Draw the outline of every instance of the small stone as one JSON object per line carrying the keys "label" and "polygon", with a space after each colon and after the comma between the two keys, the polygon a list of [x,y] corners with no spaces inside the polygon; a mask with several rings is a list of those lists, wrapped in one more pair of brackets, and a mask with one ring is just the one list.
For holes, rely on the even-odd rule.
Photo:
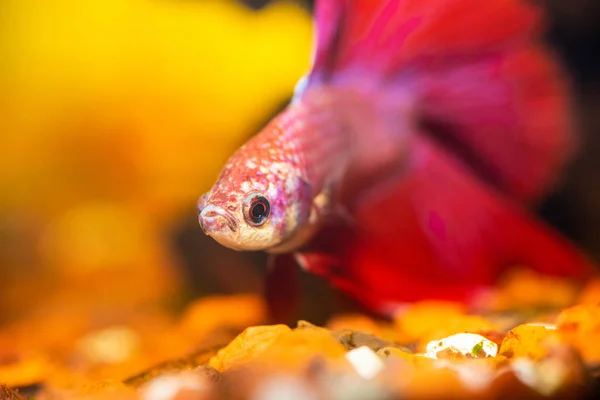
{"label": "small stone", "polygon": [[140,398],[144,400],[172,400],[184,398],[191,398],[200,400],[209,398],[212,391],[212,386],[207,378],[201,376],[191,371],[186,371],[176,374],[162,375],[148,382],[139,389]]}
{"label": "small stone", "polygon": [[346,358],[352,365],[355,371],[364,379],[371,379],[378,375],[384,367],[384,364],[374,351],[364,345],[346,353]]}
{"label": "small stone", "polygon": [[477,358],[492,357],[496,356],[498,352],[498,348],[497,344],[478,334],[464,333],[460,333],[445,338],[441,340],[429,342],[426,347],[425,357],[436,359],[449,358]]}

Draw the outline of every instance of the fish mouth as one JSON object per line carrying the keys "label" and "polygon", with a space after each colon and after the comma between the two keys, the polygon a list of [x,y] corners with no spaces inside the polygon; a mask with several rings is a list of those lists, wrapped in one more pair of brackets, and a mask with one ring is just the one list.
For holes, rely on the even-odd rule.
{"label": "fish mouth", "polygon": [[201,209],[198,217],[200,226],[207,235],[211,235],[215,233],[221,233],[227,229],[232,232],[236,232],[238,228],[237,222],[234,216],[227,210],[221,207],[208,204]]}

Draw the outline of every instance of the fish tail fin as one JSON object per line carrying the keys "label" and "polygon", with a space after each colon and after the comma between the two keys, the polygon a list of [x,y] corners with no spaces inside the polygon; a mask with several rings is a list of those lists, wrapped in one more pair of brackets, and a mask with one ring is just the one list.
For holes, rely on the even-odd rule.
{"label": "fish tail fin", "polygon": [[[424,138],[417,144],[410,172],[402,183],[389,189],[389,195],[379,201],[375,199],[369,207],[386,210],[385,215],[374,215],[369,208],[360,208],[366,215],[358,215],[367,236],[371,235],[386,248],[383,253],[417,261],[420,265],[413,265],[414,271],[434,277],[454,274],[460,282],[493,283],[503,271],[510,267],[525,266],[547,275],[586,279],[594,273],[595,269],[591,261],[563,237],[534,216],[523,205],[477,179],[468,171],[463,162],[446,153],[436,144]],[[369,202],[368,196],[362,201]]]}
{"label": "fish tail fin", "polygon": [[[584,282],[597,272],[593,263],[572,244],[532,215],[522,205],[474,178],[460,161],[447,154],[435,144],[426,139],[419,142],[409,174],[399,184],[395,180],[390,187],[374,188],[372,197],[366,195],[358,206],[356,217],[360,224],[356,227],[334,227],[323,232],[312,247],[314,252],[322,251],[328,257],[304,257],[304,267],[331,282],[334,286],[355,298],[373,310],[387,314],[403,303],[428,299],[436,299],[469,302],[477,300],[481,292],[494,286],[505,272],[513,268],[529,268],[542,274]],[[378,196],[376,191],[386,190],[386,197]]]}

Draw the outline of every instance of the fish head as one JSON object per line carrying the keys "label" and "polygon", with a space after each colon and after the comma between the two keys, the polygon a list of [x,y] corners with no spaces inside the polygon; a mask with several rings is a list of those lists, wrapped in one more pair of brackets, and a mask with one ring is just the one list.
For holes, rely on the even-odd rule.
{"label": "fish head", "polygon": [[308,219],[311,207],[310,189],[293,163],[286,161],[273,161],[266,157],[257,156],[249,157],[243,148],[227,162],[216,182],[209,192],[203,195],[198,202],[199,222],[204,232],[225,247],[240,251],[249,251],[268,250],[279,246],[286,242]]}

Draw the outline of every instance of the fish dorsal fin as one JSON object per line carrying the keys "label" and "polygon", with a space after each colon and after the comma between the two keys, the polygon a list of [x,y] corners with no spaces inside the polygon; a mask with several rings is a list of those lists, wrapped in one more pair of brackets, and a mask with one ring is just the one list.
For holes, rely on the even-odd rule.
{"label": "fish dorsal fin", "polygon": [[349,70],[363,69],[382,77],[391,77],[406,64],[423,57],[432,56],[438,59],[459,54],[468,55],[497,47],[510,46],[517,42],[531,39],[542,26],[541,10],[524,1],[510,0],[429,0],[317,0],[315,13],[316,41],[311,74],[323,78]]}
{"label": "fish dorsal fin", "polygon": [[541,10],[531,2],[519,0],[316,0],[316,39],[314,61],[306,86],[334,82],[338,86],[357,81],[389,91],[404,91],[410,94],[416,105],[414,119],[423,124],[419,128],[463,161],[478,178],[520,201],[533,203],[550,190],[557,180],[560,171],[573,155],[577,144],[577,138],[571,128],[567,87],[557,63],[537,40],[545,22]]}

